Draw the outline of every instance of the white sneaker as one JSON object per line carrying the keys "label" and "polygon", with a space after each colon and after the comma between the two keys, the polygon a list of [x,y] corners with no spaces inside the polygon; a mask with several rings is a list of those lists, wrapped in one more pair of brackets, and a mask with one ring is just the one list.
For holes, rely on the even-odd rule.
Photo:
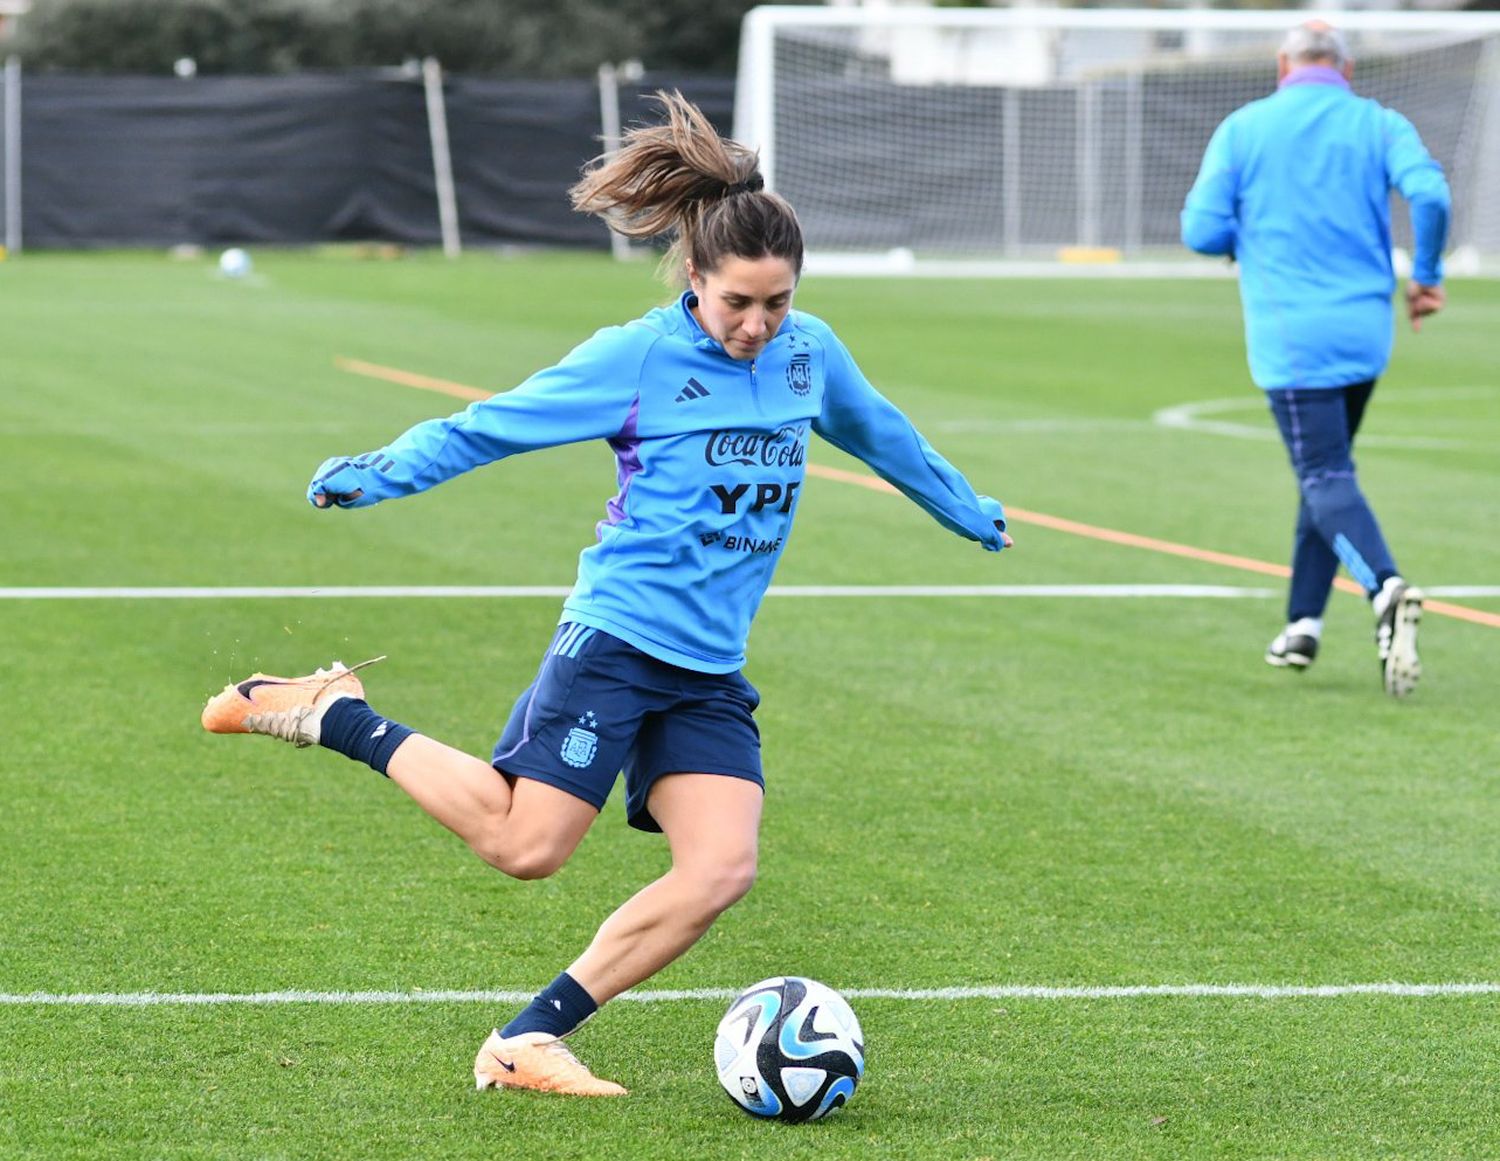
{"label": "white sneaker", "polygon": [[1265,655],[1266,662],[1274,667],[1290,668],[1300,672],[1310,667],[1318,653],[1322,624],[1321,620],[1313,618],[1303,618],[1289,624],[1268,646]]}

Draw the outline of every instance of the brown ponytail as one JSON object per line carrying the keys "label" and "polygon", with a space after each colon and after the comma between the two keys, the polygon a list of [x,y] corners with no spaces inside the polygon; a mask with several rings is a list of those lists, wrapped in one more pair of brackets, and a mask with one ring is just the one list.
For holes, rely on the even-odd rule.
{"label": "brown ponytail", "polygon": [[666,124],[630,129],[619,152],[594,159],[569,192],[575,209],[604,218],[620,234],[641,240],[669,234],[673,240],[661,267],[680,281],[688,257],[700,272],[715,272],[726,255],[752,259],[770,256],[787,259],[799,277],[803,262],[803,238],[795,213],[784,199],[764,189],[755,153],[740,143],[721,137],[700,110],[675,91],[655,94],[667,114]]}

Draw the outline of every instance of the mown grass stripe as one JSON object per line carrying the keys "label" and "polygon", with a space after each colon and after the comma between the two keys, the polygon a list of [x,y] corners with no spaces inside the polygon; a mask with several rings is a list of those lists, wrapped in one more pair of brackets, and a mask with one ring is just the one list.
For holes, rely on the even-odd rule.
{"label": "mown grass stripe", "polygon": [[[430,598],[561,598],[573,591],[567,586],[271,586],[43,587],[0,588],[0,600],[124,600]],[[786,598],[935,598],[958,597],[1008,598],[1081,598],[1264,599],[1281,595],[1277,590],[1226,586],[1158,584],[1040,585],[882,585],[772,586],[767,596]]]}

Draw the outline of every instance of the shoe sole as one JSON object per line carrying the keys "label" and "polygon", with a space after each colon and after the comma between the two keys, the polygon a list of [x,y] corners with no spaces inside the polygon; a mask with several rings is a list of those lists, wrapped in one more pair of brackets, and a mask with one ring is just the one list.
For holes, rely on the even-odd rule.
{"label": "shoe sole", "polygon": [[1389,652],[1383,670],[1385,691],[1391,696],[1401,698],[1410,694],[1421,678],[1422,666],[1417,650],[1417,637],[1423,610],[1423,595],[1419,590],[1408,588],[1398,600]]}
{"label": "shoe sole", "polygon": [[1313,662],[1313,658],[1300,654],[1291,654],[1277,655],[1268,653],[1264,656],[1266,663],[1277,668],[1286,668],[1301,672],[1309,668]]}
{"label": "shoe sole", "polygon": [[514,1080],[501,1080],[476,1068],[474,1074],[476,1091],[484,1091],[488,1089],[538,1092],[556,1095],[590,1098],[608,1098],[628,1095],[628,1091],[620,1086],[590,1090],[570,1087],[566,1084],[548,1083],[525,1083]]}

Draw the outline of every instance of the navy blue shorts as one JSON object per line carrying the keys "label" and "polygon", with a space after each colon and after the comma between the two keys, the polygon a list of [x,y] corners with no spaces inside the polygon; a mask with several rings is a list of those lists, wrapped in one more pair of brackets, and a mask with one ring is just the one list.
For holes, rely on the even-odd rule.
{"label": "navy blue shorts", "polygon": [[669,773],[696,772],[743,778],[763,786],[759,733],[752,715],[759,703],[759,692],[739,673],[703,674],[665,663],[604,632],[576,624],[561,624],[531,686],[519,697],[493,754],[492,765],[506,776],[530,778],[555,786],[601,809],[620,773],[625,775],[627,817],[631,826],[653,832],[661,829],[647,809],[647,797],[656,780]]}

